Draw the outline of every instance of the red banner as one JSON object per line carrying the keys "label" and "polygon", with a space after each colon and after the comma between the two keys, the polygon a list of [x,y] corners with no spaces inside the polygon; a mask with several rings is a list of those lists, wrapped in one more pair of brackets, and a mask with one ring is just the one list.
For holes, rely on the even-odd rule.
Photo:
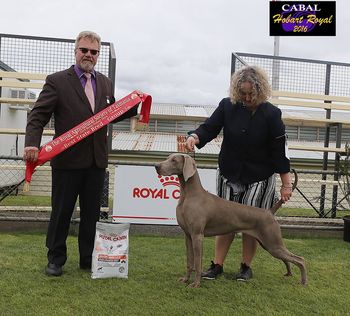
{"label": "red banner", "polygon": [[141,102],[142,104],[139,119],[139,123],[144,124],[148,124],[149,120],[152,97],[139,91],[133,91],[133,92],[109,106],[75,127],[42,146],[38,155],[37,161],[33,162],[26,162],[25,183],[24,190],[28,190],[28,187],[36,167],[43,164],[62,152],[98,130],[112,121],[113,121]]}

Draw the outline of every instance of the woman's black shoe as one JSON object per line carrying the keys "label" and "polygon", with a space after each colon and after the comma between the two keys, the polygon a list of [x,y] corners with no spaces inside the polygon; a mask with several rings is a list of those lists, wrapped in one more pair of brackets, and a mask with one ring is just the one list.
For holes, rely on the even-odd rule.
{"label": "woman's black shoe", "polygon": [[241,263],[241,267],[239,272],[236,277],[236,280],[239,281],[247,281],[253,277],[252,269],[244,263]]}
{"label": "woman's black shoe", "polygon": [[221,264],[216,264],[212,261],[211,260],[211,264],[208,270],[203,272],[202,271],[201,277],[204,279],[212,280],[216,279],[216,277],[223,273],[223,266],[219,265]]}

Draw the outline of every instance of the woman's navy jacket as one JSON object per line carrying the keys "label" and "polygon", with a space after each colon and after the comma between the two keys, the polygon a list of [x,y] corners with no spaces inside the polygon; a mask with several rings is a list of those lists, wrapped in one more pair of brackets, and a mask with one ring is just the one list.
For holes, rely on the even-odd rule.
{"label": "woman's navy jacket", "polygon": [[232,104],[229,98],[224,98],[211,116],[201,125],[196,130],[190,132],[198,135],[200,142],[196,147],[201,148],[217,136],[223,128],[223,140],[219,156],[219,165],[220,171],[225,178],[232,182],[239,182],[243,184],[248,184],[266,179],[275,173],[287,173],[290,169],[290,163],[286,146],[286,138],[285,127],[281,117],[281,110],[268,102],[260,104],[254,114],[250,111],[241,103]]}

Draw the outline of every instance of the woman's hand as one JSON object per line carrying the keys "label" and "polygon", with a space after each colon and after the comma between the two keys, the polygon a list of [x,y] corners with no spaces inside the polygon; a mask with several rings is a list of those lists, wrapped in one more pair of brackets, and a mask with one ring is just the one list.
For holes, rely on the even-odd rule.
{"label": "woman's hand", "polygon": [[282,185],[280,191],[281,198],[284,204],[286,202],[291,198],[292,194],[292,186],[290,185],[291,186],[286,186]]}
{"label": "woman's hand", "polygon": [[280,195],[283,202],[284,203],[288,201],[291,198],[292,194],[292,187],[290,173],[288,172],[289,173],[280,174],[280,176],[282,184],[280,190]]}
{"label": "woman's hand", "polygon": [[191,134],[187,137],[185,145],[186,149],[190,151],[194,151],[194,146],[199,143],[199,139],[197,135],[195,134]]}

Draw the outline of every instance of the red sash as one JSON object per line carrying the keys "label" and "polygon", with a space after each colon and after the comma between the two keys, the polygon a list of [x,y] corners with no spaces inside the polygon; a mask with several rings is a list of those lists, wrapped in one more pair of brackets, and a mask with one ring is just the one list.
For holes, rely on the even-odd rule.
{"label": "red sash", "polygon": [[137,105],[138,103],[142,102],[142,105],[138,123],[141,124],[148,124],[149,120],[152,97],[139,91],[133,91],[133,92],[109,106],[65,133],[45,144],[40,150],[37,161],[33,162],[26,162],[25,183],[24,189],[26,192],[29,188],[29,184],[36,167],[43,164],[62,152],[80,141],[103,127]]}

